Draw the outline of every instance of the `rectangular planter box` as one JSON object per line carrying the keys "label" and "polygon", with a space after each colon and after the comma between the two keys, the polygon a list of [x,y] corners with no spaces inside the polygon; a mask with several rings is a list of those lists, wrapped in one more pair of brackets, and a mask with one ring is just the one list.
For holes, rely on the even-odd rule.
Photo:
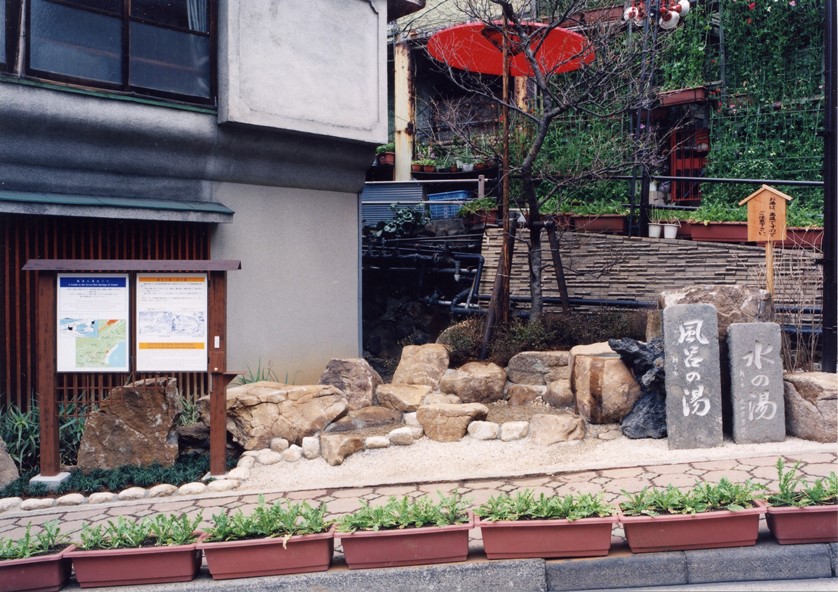
{"label": "rectangular planter box", "polygon": [[619,521],[623,526],[628,544],[633,553],[752,546],[756,544],[760,516],[766,512],[764,507],[754,507],[734,512],[725,510],[683,515],[633,516],[620,516]]}
{"label": "rectangular planter box", "polygon": [[706,224],[699,222],[691,222],[690,227],[692,241],[717,242],[744,243],[748,243],[747,232],[747,223],[743,222],[713,222]]}
{"label": "rectangular planter box", "polygon": [[352,533],[337,533],[336,537],[341,540],[347,565],[351,569],[360,569],[444,563],[466,561],[468,553],[468,532],[474,525],[474,519],[470,516],[469,523],[439,527],[428,527],[378,531],[360,531]]}
{"label": "rectangular planter box", "polygon": [[823,240],[824,232],[823,228],[792,228],[787,228],[786,241],[781,241],[776,245],[786,248],[821,248]]}
{"label": "rectangular planter box", "polygon": [[613,234],[624,234],[625,230],[626,216],[621,214],[604,214],[591,216],[583,215],[572,215],[573,226],[576,231],[581,232],[608,233]]}
{"label": "rectangular planter box", "polygon": [[44,556],[32,557],[24,559],[0,560],[0,589],[4,592],[56,592],[66,585],[71,573],[71,561],[63,555],[67,552],[72,550],[76,547],[70,546],[58,553]]}
{"label": "rectangular planter box", "polygon": [[294,536],[285,541],[281,538],[266,538],[234,541],[208,542],[199,541],[198,548],[204,552],[209,570],[213,579],[226,579],[326,571],[331,563],[334,547],[334,525],[330,530],[324,533]]}
{"label": "rectangular planter box", "polygon": [[187,545],[87,551],[77,550],[65,554],[72,560],[76,579],[82,588],[190,581],[194,579],[201,565],[201,552],[195,544]]}
{"label": "rectangular planter box", "polygon": [[766,521],[769,529],[779,544],[798,544],[838,542],[838,505],[826,505],[824,506],[794,507],[767,507]]}
{"label": "rectangular planter box", "polygon": [[481,530],[486,556],[491,559],[546,558],[581,557],[606,556],[610,550],[612,526],[617,522],[617,516],[600,518],[588,518],[571,521],[564,519],[507,521],[488,522],[477,519],[476,524]]}

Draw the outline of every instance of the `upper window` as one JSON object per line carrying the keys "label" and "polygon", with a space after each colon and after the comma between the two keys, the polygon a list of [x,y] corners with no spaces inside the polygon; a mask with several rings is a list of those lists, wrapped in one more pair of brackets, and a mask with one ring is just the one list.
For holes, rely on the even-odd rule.
{"label": "upper window", "polygon": [[214,98],[214,52],[212,11],[215,0],[29,0],[27,73],[41,78],[201,103],[212,103]]}

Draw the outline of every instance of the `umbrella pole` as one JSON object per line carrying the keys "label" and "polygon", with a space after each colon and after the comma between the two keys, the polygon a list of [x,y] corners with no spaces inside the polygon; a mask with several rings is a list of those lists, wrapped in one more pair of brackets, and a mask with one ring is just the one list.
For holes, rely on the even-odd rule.
{"label": "umbrella pole", "polygon": [[499,319],[504,323],[509,323],[509,303],[511,267],[514,245],[511,234],[509,210],[509,111],[508,107],[509,95],[509,54],[507,34],[507,18],[504,14],[503,21],[503,46],[502,109],[503,131],[502,166],[502,244],[492,295],[486,320],[483,343],[481,349],[481,359],[486,358],[495,320]]}

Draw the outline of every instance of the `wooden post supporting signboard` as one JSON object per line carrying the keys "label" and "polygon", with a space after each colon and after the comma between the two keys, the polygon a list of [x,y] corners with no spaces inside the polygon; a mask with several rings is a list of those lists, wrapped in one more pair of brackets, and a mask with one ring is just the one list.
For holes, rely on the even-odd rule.
{"label": "wooden post supporting signboard", "polygon": [[773,244],[777,241],[784,241],[786,237],[786,204],[793,198],[767,185],[762,185],[761,188],[739,202],[739,206],[748,203],[748,241],[760,243],[765,243],[766,263],[766,287],[773,299],[774,291],[774,267]]}

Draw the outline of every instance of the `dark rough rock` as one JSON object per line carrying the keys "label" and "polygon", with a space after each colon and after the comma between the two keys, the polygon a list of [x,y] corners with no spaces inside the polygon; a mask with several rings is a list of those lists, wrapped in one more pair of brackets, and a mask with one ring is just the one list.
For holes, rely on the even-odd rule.
{"label": "dark rough rock", "polygon": [[621,421],[621,431],[626,437],[634,439],[645,438],[663,439],[667,435],[666,422],[666,402],[663,339],[658,337],[646,343],[629,338],[608,340],[609,346],[620,355],[622,360],[629,368],[641,387],[642,393],[632,409]]}

